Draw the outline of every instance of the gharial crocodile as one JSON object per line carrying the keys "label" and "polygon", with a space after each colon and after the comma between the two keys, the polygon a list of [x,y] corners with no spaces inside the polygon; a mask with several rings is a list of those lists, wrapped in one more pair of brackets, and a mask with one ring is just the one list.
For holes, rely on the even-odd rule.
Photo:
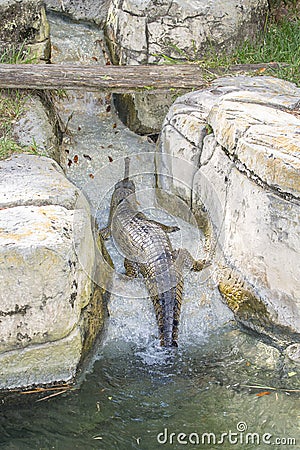
{"label": "gharial crocodile", "polygon": [[147,218],[143,213],[139,211],[135,191],[135,183],[129,179],[129,158],[125,158],[125,170],[124,179],[118,182],[115,186],[111,201],[108,226],[100,231],[104,239],[108,239],[111,234],[117,247],[125,257],[124,265],[127,277],[137,277],[140,273],[145,280],[146,285],[154,305],[160,334],[160,342],[162,346],[168,347],[177,346],[178,328],[184,282],[182,272],[184,265],[188,265],[192,270],[200,271],[206,265],[205,261],[195,261],[187,249],[173,250],[167,233],[180,230],[175,226],[168,226]]}

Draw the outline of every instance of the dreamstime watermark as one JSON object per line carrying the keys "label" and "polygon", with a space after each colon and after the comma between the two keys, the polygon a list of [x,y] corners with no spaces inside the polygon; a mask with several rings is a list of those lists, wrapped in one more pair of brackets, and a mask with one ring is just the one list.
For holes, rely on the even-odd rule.
{"label": "dreamstime watermark", "polygon": [[279,437],[267,432],[265,433],[248,431],[248,427],[246,423],[241,421],[236,426],[236,431],[229,430],[225,432],[218,433],[210,432],[195,432],[187,433],[170,431],[168,428],[164,428],[164,430],[157,434],[157,442],[162,445],[166,444],[173,445],[171,444],[192,445],[221,445],[251,445],[258,446],[263,444],[268,445],[296,446],[296,439],[292,437]]}

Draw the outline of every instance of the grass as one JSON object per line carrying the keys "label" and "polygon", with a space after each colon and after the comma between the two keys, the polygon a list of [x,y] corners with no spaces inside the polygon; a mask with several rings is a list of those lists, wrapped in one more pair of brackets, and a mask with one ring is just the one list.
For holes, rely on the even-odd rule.
{"label": "grass", "polygon": [[29,96],[28,92],[21,90],[14,90],[2,89],[0,92],[0,159],[5,159],[16,153],[27,153],[39,155],[43,154],[39,149],[34,139],[30,145],[24,146],[21,145],[15,140],[13,131],[14,125],[20,118],[25,109],[25,103]]}
{"label": "grass", "polygon": [[29,50],[26,49],[25,44],[20,45],[19,47],[15,46],[11,46],[3,51],[3,52],[0,56],[0,63],[3,64],[26,64],[35,63],[37,62],[37,58],[35,56],[31,56]]}
{"label": "grass", "polygon": [[5,159],[15,153],[23,153],[40,154],[38,147],[34,140],[30,146],[22,146],[17,143],[13,135],[13,129],[14,125],[19,119],[24,111],[26,99],[28,99],[29,94],[26,92],[18,90],[8,90],[2,89],[0,92],[0,159]]}
{"label": "grass", "polygon": [[18,90],[6,90],[2,89],[0,92],[0,159],[3,159],[9,156],[13,153],[20,152],[21,148],[13,138],[13,127],[14,123],[18,120],[21,115],[24,108],[26,96],[24,93]]}
{"label": "grass", "polygon": [[284,63],[277,69],[267,69],[273,75],[295,83],[300,87],[300,20],[291,21],[287,20],[283,20],[276,24],[274,23],[269,24],[268,28],[264,34],[261,43],[254,44],[246,41],[241,47],[239,47],[233,55],[234,63],[249,63],[273,62]]}
{"label": "grass", "polygon": [[[32,145],[27,146],[22,146],[14,139],[13,132],[14,125],[20,118],[25,109],[25,103],[29,96],[28,92],[23,90],[11,89],[0,89],[0,159],[5,159],[15,153],[23,153],[40,154],[40,153],[36,144],[33,139]],[[12,47],[4,51],[0,56],[0,63],[15,64],[23,64],[36,62],[36,58],[32,58],[26,49],[23,44],[20,48]]]}
{"label": "grass", "polygon": [[264,74],[272,75],[295,83],[300,87],[300,19],[296,18],[290,21],[286,18],[276,22],[270,19],[263,33],[258,38],[256,42],[252,42],[246,41],[230,54],[217,54],[212,47],[204,59],[200,60],[194,59],[187,57],[186,53],[171,43],[170,47],[178,53],[178,59],[170,57],[166,55],[161,55],[164,59],[166,63],[179,63],[188,62],[198,64],[206,68],[227,67],[237,64],[250,64],[276,62],[281,63],[278,68],[267,69]]}

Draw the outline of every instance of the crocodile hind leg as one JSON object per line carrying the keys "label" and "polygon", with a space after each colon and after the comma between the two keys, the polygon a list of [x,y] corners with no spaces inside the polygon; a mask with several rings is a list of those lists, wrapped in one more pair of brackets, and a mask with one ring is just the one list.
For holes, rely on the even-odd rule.
{"label": "crocodile hind leg", "polygon": [[102,256],[107,263],[113,268],[114,268],[114,265],[110,255],[108,252],[104,243],[104,240],[101,233],[100,232],[97,236],[96,234],[96,244],[99,249]]}
{"label": "crocodile hind leg", "polygon": [[138,277],[139,273],[139,270],[138,263],[131,261],[126,258],[125,257],[124,263],[125,271],[125,275],[129,277],[134,278]]}
{"label": "crocodile hind leg", "polygon": [[99,231],[100,234],[103,240],[105,240],[109,239],[109,238],[111,234],[110,224],[109,226],[108,224],[108,226],[100,230]]}
{"label": "crocodile hind leg", "polygon": [[172,252],[172,254],[176,263],[177,266],[181,268],[183,267],[187,267],[194,271],[200,271],[211,264],[208,261],[204,260],[195,260],[188,250],[186,249],[177,249]]}
{"label": "crocodile hind leg", "polygon": [[180,228],[176,226],[169,226],[161,223],[154,220],[149,220],[148,218],[148,221],[154,224],[159,226],[164,232],[169,233],[175,232],[180,230]]}
{"label": "crocodile hind leg", "polygon": [[180,230],[180,228],[176,226],[172,226],[166,225],[152,219],[149,219],[145,217],[142,213],[138,213],[136,216],[136,217],[140,217],[147,220],[147,222],[155,225],[159,226],[164,232],[169,233],[175,232]]}

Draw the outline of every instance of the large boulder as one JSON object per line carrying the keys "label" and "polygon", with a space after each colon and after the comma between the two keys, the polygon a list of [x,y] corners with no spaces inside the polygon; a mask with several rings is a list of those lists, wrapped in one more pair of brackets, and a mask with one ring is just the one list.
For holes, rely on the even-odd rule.
{"label": "large boulder", "polygon": [[5,50],[17,53],[22,47],[30,51],[30,57],[34,57],[45,61],[49,61],[51,48],[50,41],[50,30],[45,11],[43,0],[0,0],[0,50],[2,54]]}
{"label": "large boulder", "polygon": [[[102,325],[103,316],[99,293],[94,291],[93,280],[95,255],[89,208],[87,201],[81,196],[79,190],[67,180],[56,162],[48,158],[29,155],[19,155],[0,162],[0,287],[0,388],[4,389],[69,380],[75,375],[87,341],[91,342],[91,333],[94,337]],[[97,305],[98,311],[93,310],[93,304]]]}
{"label": "large boulder", "polygon": [[[114,64],[152,64],[169,62],[172,58],[184,61],[192,61],[199,60],[210,51],[228,52],[238,44],[246,39],[253,39],[262,30],[268,7],[268,0],[232,0],[208,2],[204,0],[177,0],[173,1],[167,0],[112,0],[109,9],[105,30],[107,42],[110,49],[111,57]],[[145,102],[145,94],[137,93],[133,95],[118,95],[116,103],[120,116],[125,118],[125,124],[134,131],[141,134],[154,133],[160,132],[162,123],[168,108],[173,103],[175,91],[162,95],[150,95]]]}
{"label": "large boulder", "polygon": [[158,156],[158,183],[160,188],[169,190],[188,202],[207,235],[214,240],[216,270],[214,276],[220,291],[240,322],[255,330],[283,341],[300,339],[300,306],[299,297],[300,287],[298,274],[300,223],[300,185],[299,181],[300,159],[300,113],[299,109],[300,89],[290,83],[271,77],[237,77],[220,79],[213,82],[210,89],[189,94],[177,99],[166,118],[163,128]]}
{"label": "large boulder", "polygon": [[262,28],[269,3],[265,0],[231,0],[207,2],[206,0],[176,0],[172,1],[168,0],[112,0],[109,10],[106,28],[107,37],[115,63],[122,64],[143,64],[164,62],[166,57],[192,60],[199,59],[204,56],[209,48],[215,48],[223,51],[227,51],[235,47],[237,43],[255,37]]}

